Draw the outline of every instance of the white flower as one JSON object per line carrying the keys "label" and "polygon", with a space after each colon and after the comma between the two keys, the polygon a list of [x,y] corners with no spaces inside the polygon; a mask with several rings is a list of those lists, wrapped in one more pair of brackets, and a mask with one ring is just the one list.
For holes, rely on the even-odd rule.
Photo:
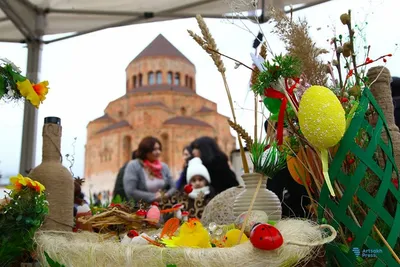
{"label": "white flower", "polygon": [[10,97],[14,97],[15,94],[10,85],[11,84],[7,84],[7,88],[6,86],[7,91],[7,95]]}
{"label": "white flower", "polygon": [[15,72],[20,73],[21,73],[21,69],[14,64],[13,62],[6,58],[0,58],[0,61],[4,61],[3,62],[10,65]]}
{"label": "white flower", "polygon": [[254,64],[259,70],[261,72],[265,71],[266,69],[263,64],[265,62],[264,58],[261,57],[261,56],[253,54],[254,53],[250,53],[252,60]]}

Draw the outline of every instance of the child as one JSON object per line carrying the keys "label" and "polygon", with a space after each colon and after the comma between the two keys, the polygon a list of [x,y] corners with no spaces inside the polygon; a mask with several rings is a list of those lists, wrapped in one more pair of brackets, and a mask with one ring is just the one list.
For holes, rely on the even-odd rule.
{"label": "child", "polygon": [[206,167],[202,163],[201,159],[196,157],[190,160],[188,164],[187,172],[186,176],[187,180],[187,183],[192,185],[193,190],[189,194],[189,198],[193,199],[193,200],[197,198],[201,191],[204,195],[204,205],[206,205],[215,195],[214,191],[210,185],[211,181],[209,173]]}

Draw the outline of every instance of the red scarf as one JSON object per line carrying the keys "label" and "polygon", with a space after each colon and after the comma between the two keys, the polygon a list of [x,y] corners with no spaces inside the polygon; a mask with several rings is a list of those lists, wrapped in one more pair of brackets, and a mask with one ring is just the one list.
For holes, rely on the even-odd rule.
{"label": "red scarf", "polygon": [[153,162],[151,162],[148,160],[144,160],[143,163],[144,167],[150,172],[150,174],[156,178],[161,179],[163,179],[161,169],[162,171],[162,166],[161,162],[157,160]]}

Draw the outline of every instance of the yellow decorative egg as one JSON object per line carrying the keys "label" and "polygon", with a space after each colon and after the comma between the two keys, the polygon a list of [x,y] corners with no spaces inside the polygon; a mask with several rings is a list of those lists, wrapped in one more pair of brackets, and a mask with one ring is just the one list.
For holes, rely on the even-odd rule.
{"label": "yellow decorative egg", "polygon": [[323,86],[312,86],[307,89],[303,95],[299,104],[298,118],[299,118],[300,129],[308,141],[313,145],[319,149],[326,149],[335,145],[339,142],[345,133],[346,125],[345,112],[340,102],[335,94],[329,89]]}

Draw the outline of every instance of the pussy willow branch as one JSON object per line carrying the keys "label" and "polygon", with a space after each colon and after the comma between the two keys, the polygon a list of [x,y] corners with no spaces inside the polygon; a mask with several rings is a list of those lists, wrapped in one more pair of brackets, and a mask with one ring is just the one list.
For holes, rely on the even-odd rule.
{"label": "pussy willow branch", "polygon": [[233,61],[234,61],[239,64],[251,70],[251,71],[255,71],[253,69],[240,61],[226,55],[207,46],[208,47],[205,47],[207,50],[213,53],[219,54],[220,55]]}
{"label": "pussy willow branch", "polygon": [[354,50],[354,32],[352,28],[351,27],[351,10],[348,11],[349,20],[348,24],[347,24],[349,32],[350,37],[351,51],[352,61],[354,69],[354,73],[356,80],[356,85],[359,86],[360,86],[360,82],[357,70],[356,57]]}
{"label": "pussy willow branch", "polygon": [[341,90],[343,87],[343,82],[341,70],[340,57],[340,53],[338,51],[337,40],[335,37],[333,41],[334,44],[336,56],[337,63],[336,67],[338,72],[339,79],[339,83]]}

